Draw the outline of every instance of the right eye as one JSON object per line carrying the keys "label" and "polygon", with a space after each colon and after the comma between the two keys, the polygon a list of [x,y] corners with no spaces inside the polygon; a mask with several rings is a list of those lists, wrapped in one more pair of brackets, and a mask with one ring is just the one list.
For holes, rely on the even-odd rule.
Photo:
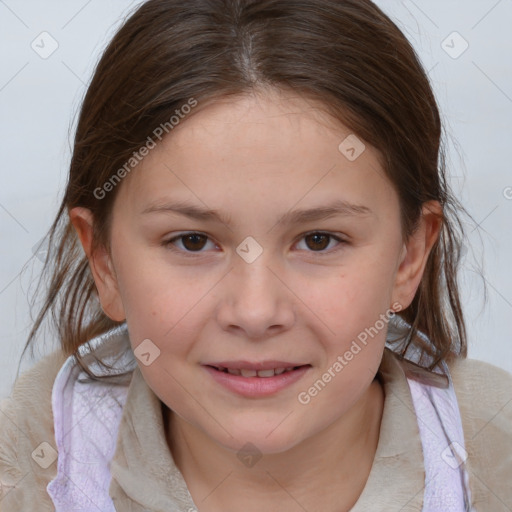
{"label": "right eye", "polygon": [[[189,232],[180,234],[169,239],[164,240],[162,243],[163,246],[168,248],[173,251],[184,253],[191,253],[204,252],[203,249],[209,239],[207,235],[197,232]],[[181,244],[181,248],[175,248]]]}

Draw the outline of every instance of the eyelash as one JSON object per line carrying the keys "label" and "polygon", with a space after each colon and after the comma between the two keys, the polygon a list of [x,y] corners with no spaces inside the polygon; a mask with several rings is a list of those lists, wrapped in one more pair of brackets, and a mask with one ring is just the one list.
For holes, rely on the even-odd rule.
{"label": "eyelash", "polygon": [[[192,231],[194,232],[185,232],[166,240],[162,241],[161,245],[172,251],[192,257],[202,254],[203,250],[193,251],[178,249],[172,243],[187,236],[196,235],[205,236],[210,242],[210,238],[204,233]],[[314,254],[318,254],[322,256],[331,254],[341,249],[343,245],[348,245],[348,241],[328,232],[318,231],[310,231],[300,236],[299,241],[311,235],[322,235],[327,236],[332,240],[336,240],[339,244],[334,249],[328,250],[314,251],[310,250],[306,251]]]}

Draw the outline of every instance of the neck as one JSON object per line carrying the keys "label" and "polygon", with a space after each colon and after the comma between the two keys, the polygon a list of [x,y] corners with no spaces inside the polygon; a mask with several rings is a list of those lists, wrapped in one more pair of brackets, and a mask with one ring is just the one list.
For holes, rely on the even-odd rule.
{"label": "neck", "polygon": [[344,415],[318,433],[284,452],[264,455],[254,466],[244,467],[231,451],[213,440],[202,431],[189,424],[166,408],[166,426],[167,440],[175,462],[182,474],[194,501],[198,506],[205,505],[208,511],[225,510],[227,502],[233,510],[259,511],[263,509],[276,509],[276,505],[282,505],[280,509],[291,510],[293,500],[298,510],[317,510],[322,503],[321,510],[350,510],[362,493],[372,466],[378,442],[385,393],[379,380],[375,379],[360,400]]}

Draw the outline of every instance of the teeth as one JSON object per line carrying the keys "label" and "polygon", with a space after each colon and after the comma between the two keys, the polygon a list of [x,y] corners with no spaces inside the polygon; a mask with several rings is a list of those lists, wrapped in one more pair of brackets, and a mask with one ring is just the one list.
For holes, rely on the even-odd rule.
{"label": "teeth", "polygon": [[269,369],[267,370],[261,370],[257,372],[258,377],[270,377],[274,376],[274,369]]}
{"label": "teeth", "polygon": [[294,367],[283,368],[279,368],[263,370],[258,371],[249,369],[228,369],[221,367],[215,367],[220,371],[231,374],[232,375],[246,377],[256,377],[256,376],[264,378],[272,377],[281,374],[285,372],[292,371]]}
{"label": "teeth", "polygon": [[242,369],[241,368],[240,372],[243,377],[254,377],[256,376],[258,372],[254,370]]}

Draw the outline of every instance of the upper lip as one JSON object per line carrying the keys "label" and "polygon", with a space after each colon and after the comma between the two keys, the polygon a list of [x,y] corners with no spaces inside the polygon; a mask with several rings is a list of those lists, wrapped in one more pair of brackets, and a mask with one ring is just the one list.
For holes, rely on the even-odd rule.
{"label": "upper lip", "polygon": [[259,371],[280,368],[286,368],[304,366],[304,363],[296,363],[287,361],[269,360],[258,362],[253,362],[239,360],[235,361],[223,361],[208,363],[204,364],[207,366],[220,367],[230,369],[246,369]]}

